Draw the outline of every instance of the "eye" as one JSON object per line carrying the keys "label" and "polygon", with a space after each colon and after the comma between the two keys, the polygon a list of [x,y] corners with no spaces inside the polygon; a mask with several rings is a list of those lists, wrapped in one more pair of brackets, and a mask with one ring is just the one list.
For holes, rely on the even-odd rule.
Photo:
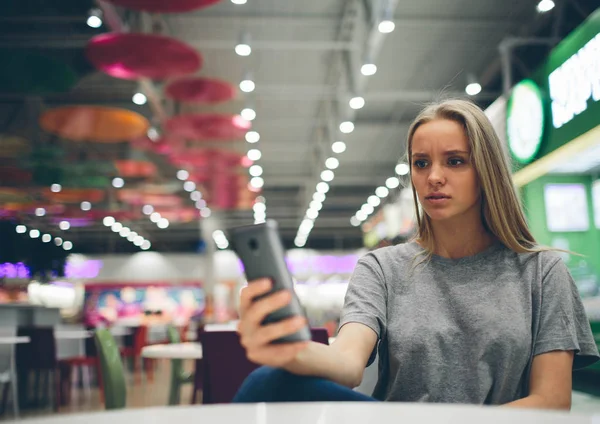
{"label": "eye", "polygon": [[463,164],[466,162],[461,158],[452,158],[448,160],[448,163],[452,166],[458,166]]}
{"label": "eye", "polygon": [[416,160],[415,162],[414,160],[413,166],[420,169],[424,168],[427,166],[427,162],[424,160]]}

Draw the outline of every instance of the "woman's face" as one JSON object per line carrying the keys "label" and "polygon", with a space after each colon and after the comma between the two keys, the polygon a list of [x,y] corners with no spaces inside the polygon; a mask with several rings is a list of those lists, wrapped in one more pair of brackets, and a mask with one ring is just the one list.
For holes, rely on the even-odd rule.
{"label": "woman's face", "polygon": [[420,203],[425,211],[432,221],[453,221],[457,218],[480,219],[480,207],[481,191],[476,172],[470,160],[471,153],[468,139],[462,126],[455,121],[443,119],[437,119],[421,125],[414,134],[412,142],[411,169],[411,177]]}

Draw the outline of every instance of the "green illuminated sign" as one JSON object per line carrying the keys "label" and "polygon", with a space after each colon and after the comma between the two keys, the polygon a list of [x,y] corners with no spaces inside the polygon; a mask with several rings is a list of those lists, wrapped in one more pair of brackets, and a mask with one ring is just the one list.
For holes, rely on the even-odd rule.
{"label": "green illuminated sign", "polygon": [[531,80],[525,80],[517,84],[513,89],[507,105],[507,136],[509,149],[514,157],[520,162],[524,164],[531,162],[539,152],[543,138],[545,122],[544,105],[542,95],[538,86]]}

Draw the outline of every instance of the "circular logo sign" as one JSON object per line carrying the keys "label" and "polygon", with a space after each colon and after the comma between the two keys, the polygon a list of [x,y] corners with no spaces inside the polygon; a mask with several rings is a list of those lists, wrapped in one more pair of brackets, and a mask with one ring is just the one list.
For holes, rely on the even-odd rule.
{"label": "circular logo sign", "polygon": [[537,154],[541,146],[544,130],[545,119],[544,112],[544,106],[541,92],[538,86],[531,80],[524,80],[514,87],[507,104],[507,135],[509,148],[513,156],[520,162],[524,164],[531,162]]}

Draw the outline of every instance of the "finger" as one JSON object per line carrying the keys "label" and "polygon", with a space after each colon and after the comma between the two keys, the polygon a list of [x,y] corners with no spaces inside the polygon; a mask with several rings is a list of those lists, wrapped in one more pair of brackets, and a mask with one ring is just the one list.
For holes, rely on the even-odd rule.
{"label": "finger", "polygon": [[292,298],[291,293],[287,290],[282,290],[260,300],[253,302],[251,306],[246,310],[245,323],[250,326],[259,326],[263,321],[267,315],[284,307],[290,303]]}
{"label": "finger", "polygon": [[241,312],[245,312],[248,308],[252,302],[255,297],[262,295],[268,292],[272,287],[272,283],[270,279],[265,278],[265,279],[256,280],[251,282],[249,282],[248,286],[243,288],[241,292],[240,307]]}
{"label": "finger", "polygon": [[263,345],[268,344],[277,339],[293,334],[307,326],[307,319],[301,316],[295,316],[276,323],[263,326],[261,328],[256,334],[252,342],[258,345]]}

